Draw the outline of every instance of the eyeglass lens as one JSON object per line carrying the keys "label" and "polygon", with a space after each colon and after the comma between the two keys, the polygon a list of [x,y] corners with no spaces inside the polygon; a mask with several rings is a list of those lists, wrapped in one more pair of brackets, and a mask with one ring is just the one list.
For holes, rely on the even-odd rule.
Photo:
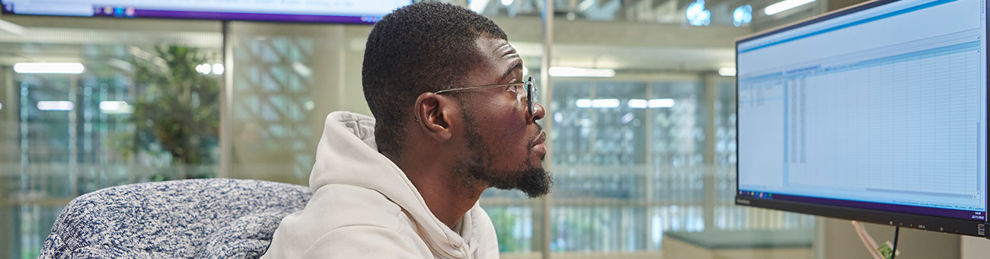
{"label": "eyeglass lens", "polygon": [[531,117],[533,115],[534,107],[534,85],[532,76],[529,76],[527,82],[526,86],[527,96],[527,103],[528,113]]}

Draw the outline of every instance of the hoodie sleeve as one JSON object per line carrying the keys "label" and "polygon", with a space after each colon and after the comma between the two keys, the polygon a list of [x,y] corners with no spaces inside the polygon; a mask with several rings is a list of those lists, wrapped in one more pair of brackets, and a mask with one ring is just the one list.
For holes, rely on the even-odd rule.
{"label": "hoodie sleeve", "polygon": [[423,256],[408,239],[394,230],[383,227],[364,225],[354,225],[335,229],[320,238],[310,247],[305,250],[302,258],[419,258]]}

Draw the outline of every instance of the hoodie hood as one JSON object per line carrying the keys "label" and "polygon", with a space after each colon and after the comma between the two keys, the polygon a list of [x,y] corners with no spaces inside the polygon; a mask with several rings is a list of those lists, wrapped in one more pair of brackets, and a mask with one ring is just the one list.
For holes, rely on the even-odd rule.
{"label": "hoodie hood", "polygon": [[486,227],[479,217],[484,216],[484,222],[489,222],[485,213],[476,203],[461,222],[463,237],[449,228],[435,217],[416,188],[401,169],[386,157],[378,152],[374,136],[375,119],[367,116],[348,112],[333,112],[327,116],[324,131],[317,148],[316,161],[309,179],[310,187],[313,192],[328,185],[337,184],[356,186],[377,191],[406,211],[418,230],[420,236],[434,254],[446,257],[463,258],[474,252],[463,248],[468,247],[478,249],[472,244],[478,232],[478,228]]}

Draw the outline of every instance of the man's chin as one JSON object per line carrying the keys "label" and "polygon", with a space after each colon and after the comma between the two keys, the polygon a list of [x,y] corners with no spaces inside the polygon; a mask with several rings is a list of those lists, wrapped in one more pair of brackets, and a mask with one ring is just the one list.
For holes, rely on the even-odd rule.
{"label": "man's chin", "polygon": [[483,183],[490,187],[505,190],[517,189],[527,194],[528,197],[535,198],[544,195],[550,192],[552,185],[552,179],[549,173],[543,167],[541,162],[528,168],[516,171],[492,171],[480,166],[469,167],[467,170],[473,179],[479,180]]}
{"label": "man's chin", "polygon": [[547,194],[551,191],[553,182],[549,172],[545,171],[541,166],[537,167],[531,168],[525,172],[524,176],[515,188],[527,194],[531,198],[536,198]]}

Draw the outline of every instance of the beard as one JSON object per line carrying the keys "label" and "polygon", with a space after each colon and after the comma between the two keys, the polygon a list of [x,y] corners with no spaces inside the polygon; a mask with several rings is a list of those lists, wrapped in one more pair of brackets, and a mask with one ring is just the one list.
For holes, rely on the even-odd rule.
{"label": "beard", "polygon": [[[464,177],[464,182],[470,186],[474,183],[480,182],[489,186],[504,190],[517,189],[525,193],[528,197],[533,198],[543,196],[551,191],[552,179],[548,172],[541,167],[532,166],[532,151],[527,149],[526,160],[519,170],[499,170],[493,169],[492,161],[493,155],[478,132],[478,128],[472,120],[466,115],[462,115],[464,120],[467,124],[466,130],[468,147],[472,152],[462,159],[456,171]],[[531,139],[529,146],[533,144]]]}

